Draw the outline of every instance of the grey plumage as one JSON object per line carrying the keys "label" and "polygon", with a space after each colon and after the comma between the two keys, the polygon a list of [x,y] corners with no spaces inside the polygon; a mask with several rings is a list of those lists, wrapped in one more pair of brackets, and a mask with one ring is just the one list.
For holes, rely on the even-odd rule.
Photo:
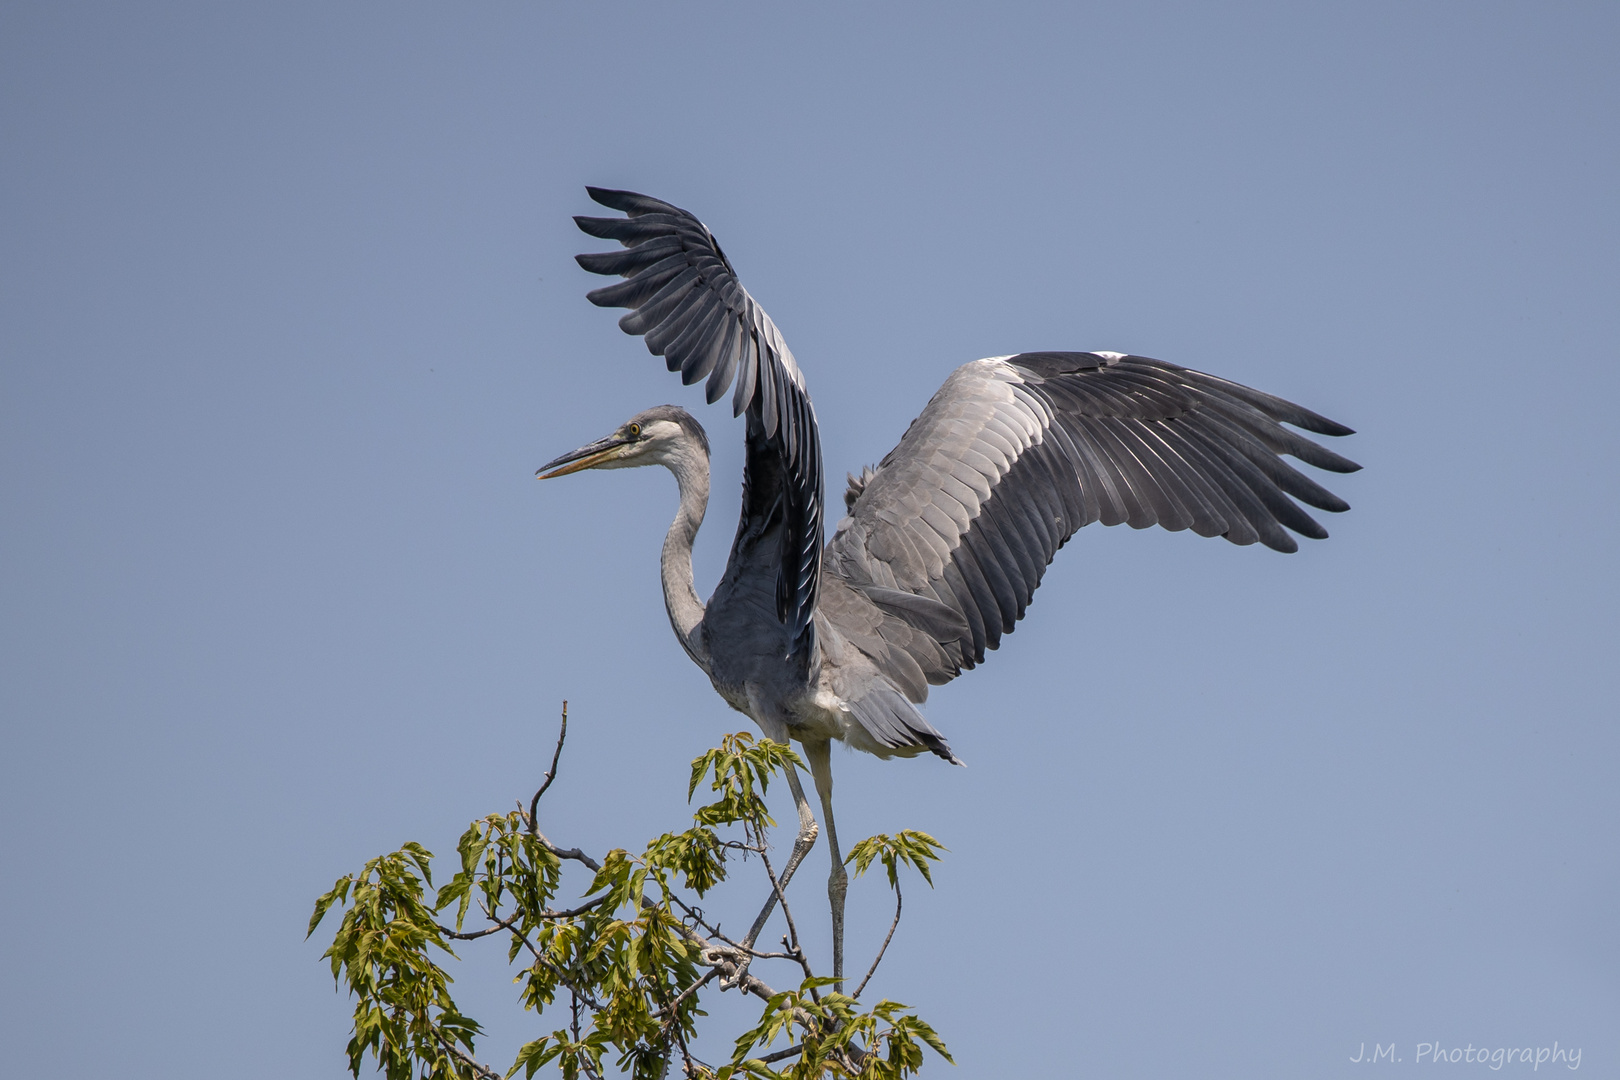
{"label": "grey plumage", "polygon": [[[1110,352],[1032,352],[974,361],[954,370],[888,456],[849,481],[843,518],[823,548],[821,455],[815,416],[802,375],[775,325],[744,288],[712,233],[687,211],[637,193],[589,188],[590,198],[627,216],[574,219],[592,236],[621,241],[623,250],[577,256],[583,269],[625,279],[587,294],[594,304],[632,309],[619,322],[689,384],[703,381],[711,404],[731,388],[733,413],[746,417],[743,509],[725,576],[705,607],[692,591],[691,546],[708,500],[708,445],[696,420],[672,405],[639,414],[612,436],[553,461],[542,474],[658,463],[671,468],[681,489],[681,510],[664,543],[665,600],[678,638],[729,703],[754,718],[769,737],[801,741],[817,782],[834,857],[835,972],[841,973],[841,871],[831,816],[828,742],[834,738],[884,757],[929,751],[955,763],[954,753],[918,710],[929,689],[979,664],[1023,616],[1050,561],[1075,531],[1092,522],[1164,527],[1292,553],[1296,534],[1319,540],[1328,534],[1300,504],[1333,513],[1349,506],[1283,460],[1284,456],[1333,473],[1360,467],[1293,430],[1343,437],[1351,429],[1280,398],[1164,361]],[[796,778],[789,777],[801,815],[801,847],[814,835]]]}
{"label": "grey plumage", "polygon": [[1168,363],[1142,357],[1092,353],[1030,353],[969,363],[956,370],[877,469],[866,476],[827,549],[827,573],[863,590],[878,586],[935,600],[962,616],[969,634],[953,639],[901,611],[890,613],[924,634],[912,640],[911,657],[934,685],[980,663],[1022,617],[1051,558],[1076,530],[1094,521],[1142,528],[1155,525],[1293,552],[1298,546],[1287,530],[1322,539],[1327,532],[1291,499],[1335,513],[1348,505],[1280,460],[1282,452],[1331,471],[1350,472],[1358,466],[1281,426],[1284,421],[1321,434],[1346,435],[1350,429],[1278,398]]}
{"label": "grey plumage", "polygon": [[[764,531],[766,515],[781,513],[776,609],[793,636],[790,656],[806,655],[814,649],[813,615],[819,588],[822,538],[822,489],[819,435],[802,376],[774,324],[742,286],[712,233],[694,216],[667,203],[631,192],[586,188],[597,203],[626,212],[627,218],[575,217],[577,225],[590,235],[622,241],[625,251],[576,256],[588,272],[625,275],[626,281],[589,292],[588,299],[600,306],[630,307],[619,324],[627,333],[644,335],[648,348],[688,385],[707,378],[705,399],[712,404],[734,383],[733,415],[747,415],[744,516],[738,539]],[[773,480],[762,488],[761,474]]]}

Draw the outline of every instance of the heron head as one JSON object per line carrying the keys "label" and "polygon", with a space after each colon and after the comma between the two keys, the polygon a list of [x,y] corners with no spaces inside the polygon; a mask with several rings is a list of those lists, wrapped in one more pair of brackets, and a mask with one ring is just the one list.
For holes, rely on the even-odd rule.
{"label": "heron head", "polygon": [[536,473],[537,479],[547,479],[587,469],[612,469],[671,463],[675,457],[699,451],[706,464],[710,451],[705,431],[695,418],[679,406],[665,405],[649,409],[635,415],[606,437],[564,454],[542,466]]}

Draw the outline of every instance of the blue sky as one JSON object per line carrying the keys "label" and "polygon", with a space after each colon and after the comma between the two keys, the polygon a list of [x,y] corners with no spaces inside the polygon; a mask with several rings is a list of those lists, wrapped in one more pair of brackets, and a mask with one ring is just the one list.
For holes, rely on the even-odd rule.
{"label": "blue sky", "polygon": [[[1395,1042],[1406,1074],[1417,1046],[1580,1046],[1585,1072],[1620,1070],[1619,785],[1613,690],[1620,241],[1620,16],[1611,4],[542,5],[9,3],[0,14],[0,817],[0,1035],[18,1075],[339,1077],[349,1013],[302,932],[313,897],[368,857],[412,839],[448,852],[464,823],[532,791],[549,755],[559,701],[571,700],[571,746],[546,808],[554,837],[590,849],[636,844],[684,820],[685,762],[747,721],[726,709],[672,639],[660,604],[656,557],[676,496],[659,469],[532,482],[534,467],[658,402],[693,408],[714,440],[715,497],[695,561],[702,593],[718,578],[736,515],[741,431],[583,299],[585,183],[645,190],[701,215],[795,351],[817,405],[830,478],[881,458],[953,366],[978,357],[1035,349],[1115,349],[1160,357],[1282,394],[1359,429],[1334,445],[1367,469],[1329,484],[1355,507],[1295,556],[1153,531],[1087,528],[1061,552],[1025,621],[983,668],[932,694],[927,713],[970,767],[835,755],[842,837],[922,827],[952,848],[931,892],[916,886],[875,992],[914,1004],[942,1030],[966,1076],[1356,1076],[1358,1046]],[[534,1032],[497,957],[469,960],[457,986],[498,1064]],[[873,880],[851,891],[851,954],[868,955],[887,926],[885,891]],[[817,852],[797,888],[812,911],[825,868]]]}

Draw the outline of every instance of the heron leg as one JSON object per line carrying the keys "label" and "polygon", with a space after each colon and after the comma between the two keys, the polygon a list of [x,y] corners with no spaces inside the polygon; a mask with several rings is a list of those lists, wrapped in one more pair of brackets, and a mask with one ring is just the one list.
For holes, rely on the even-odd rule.
{"label": "heron leg", "polygon": [[[784,892],[799,865],[814,845],[819,829],[795,770],[790,768],[786,773],[786,779],[794,799],[799,821],[799,830],[790,856],[777,878],[778,889],[769,896],[742,944],[746,947],[752,948],[777,903],[777,891]],[[767,737],[780,742],[787,742],[786,726],[779,732],[770,730],[762,724]]]}
{"label": "heron leg", "polygon": [[842,993],[845,900],[848,886],[848,879],[837,838],[832,809],[832,796],[833,784],[830,763],[830,741],[823,740],[818,742],[805,744],[806,755],[821,803],[831,856],[832,866],[828,884],[828,893],[831,910],[833,937],[833,977],[840,981],[834,989]]}
{"label": "heron leg", "polygon": [[778,884],[784,890],[799,865],[812,848],[820,830],[795,771],[791,769],[786,772],[786,779],[794,799],[800,826],[793,849],[788,861],[778,877]]}

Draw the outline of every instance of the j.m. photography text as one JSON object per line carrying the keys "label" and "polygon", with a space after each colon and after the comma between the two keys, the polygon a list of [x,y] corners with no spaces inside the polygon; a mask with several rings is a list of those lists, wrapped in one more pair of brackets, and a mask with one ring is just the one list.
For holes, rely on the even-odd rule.
{"label": "j.m. photography text", "polygon": [[[1581,1048],[1564,1047],[1556,1039],[1551,1046],[1514,1046],[1478,1047],[1471,1043],[1455,1046],[1437,1042],[1416,1042],[1410,1063],[1429,1065],[1469,1064],[1482,1065],[1496,1072],[1507,1066],[1527,1066],[1537,1072],[1542,1065],[1562,1067],[1577,1071],[1581,1063]],[[1365,1063],[1379,1065],[1407,1064],[1405,1056],[1397,1054],[1397,1044],[1393,1041],[1389,1043],[1360,1043],[1356,1053],[1347,1059],[1352,1063]]]}

